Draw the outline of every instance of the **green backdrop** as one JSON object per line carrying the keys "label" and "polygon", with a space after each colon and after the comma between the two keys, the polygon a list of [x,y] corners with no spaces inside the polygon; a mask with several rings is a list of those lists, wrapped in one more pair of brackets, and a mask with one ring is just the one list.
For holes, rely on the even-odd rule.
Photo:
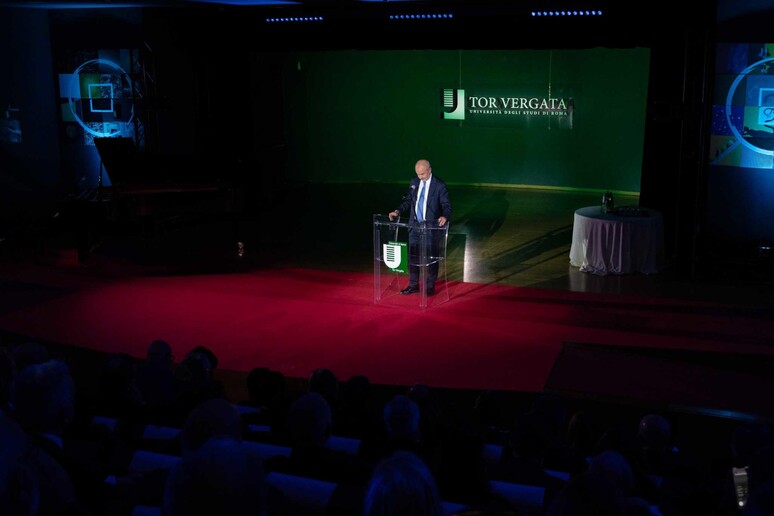
{"label": "green backdrop", "polygon": [[[411,177],[416,159],[430,159],[435,173],[450,183],[520,185],[639,192],[648,78],[649,51],[645,49],[592,49],[564,50],[493,50],[324,51],[288,53],[284,67],[284,99],[263,99],[267,102],[284,102],[289,172],[312,182],[357,181],[404,182]],[[571,91],[575,101],[573,129],[550,128],[547,116],[520,127],[490,127],[442,119],[440,93],[443,88],[514,90]]]}

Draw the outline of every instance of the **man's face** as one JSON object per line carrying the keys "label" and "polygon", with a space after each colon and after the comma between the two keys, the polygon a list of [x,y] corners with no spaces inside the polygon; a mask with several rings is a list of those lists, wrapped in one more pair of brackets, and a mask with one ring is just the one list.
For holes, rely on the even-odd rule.
{"label": "man's face", "polygon": [[422,181],[427,180],[430,176],[431,172],[431,168],[425,164],[421,163],[415,166],[415,171],[418,178]]}

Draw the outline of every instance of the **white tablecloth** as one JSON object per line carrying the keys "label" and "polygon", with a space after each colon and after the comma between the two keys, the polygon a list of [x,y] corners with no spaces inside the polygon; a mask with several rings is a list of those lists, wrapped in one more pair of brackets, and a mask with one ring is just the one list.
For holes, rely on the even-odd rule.
{"label": "white tablecloth", "polygon": [[621,274],[637,272],[647,274],[658,273],[663,266],[663,222],[661,214],[653,210],[648,210],[648,216],[638,217],[602,213],[600,205],[577,209],[574,216],[573,233],[570,254],[570,264],[585,272],[603,275],[608,274]]}

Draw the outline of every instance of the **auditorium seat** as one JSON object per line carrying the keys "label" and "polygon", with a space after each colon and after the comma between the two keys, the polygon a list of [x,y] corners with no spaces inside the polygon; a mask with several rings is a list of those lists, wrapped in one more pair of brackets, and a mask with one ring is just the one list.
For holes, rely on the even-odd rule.
{"label": "auditorium seat", "polygon": [[442,501],[442,508],[444,516],[451,516],[462,511],[469,509],[469,506],[462,504],[444,501]]}
{"label": "auditorium seat", "polygon": [[[283,514],[290,516],[323,515],[330,514],[361,514],[364,501],[365,488],[361,486],[347,486],[330,482],[274,472],[267,474],[267,483],[278,489],[284,496]],[[450,516],[461,511],[468,509],[468,505],[443,501],[442,505],[444,516]]]}
{"label": "auditorium seat", "polygon": [[142,439],[147,440],[174,440],[180,435],[181,429],[172,427],[153,425],[146,425],[143,430],[142,435]]}
{"label": "auditorium seat", "polygon": [[133,455],[129,465],[129,473],[144,473],[155,470],[162,469],[170,469],[180,461],[180,457],[178,456],[164,454],[141,450],[136,450]]}
{"label": "auditorium seat", "polygon": [[249,431],[259,434],[263,433],[268,434],[272,433],[271,432],[271,427],[267,425],[249,424],[248,427]]}
{"label": "auditorium seat", "polygon": [[266,460],[270,458],[280,456],[289,457],[292,451],[290,447],[281,446],[277,445],[252,441],[243,441],[243,446],[255,457],[262,461]]}
{"label": "auditorium seat", "polygon": [[335,483],[315,479],[305,478],[276,472],[272,472],[267,475],[267,483],[278,489],[284,496],[284,513],[290,516],[298,515],[313,516],[325,516],[331,498],[337,486]]}
{"label": "auditorium seat", "polygon": [[257,414],[261,412],[261,410],[255,407],[248,406],[239,404],[234,405],[238,411],[242,416],[252,414]]}
{"label": "auditorium seat", "polygon": [[93,425],[100,425],[105,427],[112,431],[115,431],[118,422],[119,421],[115,418],[100,416],[94,416],[91,421]]}
{"label": "auditorium seat", "polygon": [[493,492],[507,500],[518,513],[526,516],[531,515],[537,515],[542,514],[545,488],[533,486],[490,480],[489,484]]}
{"label": "auditorium seat", "polygon": [[[332,435],[328,438],[327,447],[333,450],[352,455],[356,455],[358,451],[361,442],[360,439]],[[271,436],[271,430],[269,426],[265,425],[250,424],[248,427],[253,436],[260,439],[262,435],[265,435],[267,439]]]}
{"label": "auditorium seat", "polygon": [[483,460],[486,465],[492,465],[497,464],[501,461],[503,453],[503,446],[495,444],[485,444],[483,450]]}
{"label": "auditorium seat", "polygon": [[358,451],[361,442],[359,439],[337,436],[330,436],[326,446],[330,449],[352,455],[356,455]]}
{"label": "auditorium seat", "polygon": [[554,470],[548,469],[544,469],[544,472],[549,475],[555,478],[566,481],[569,481],[571,476],[569,472]]}

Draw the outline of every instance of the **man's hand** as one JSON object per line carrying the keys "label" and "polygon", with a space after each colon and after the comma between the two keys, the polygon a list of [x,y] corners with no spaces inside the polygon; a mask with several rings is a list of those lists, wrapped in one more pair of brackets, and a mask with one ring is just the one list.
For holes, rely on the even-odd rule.
{"label": "man's hand", "polygon": [[438,225],[442,227],[443,226],[446,224],[447,220],[447,218],[443,216],[440,216],[438,220]]}
{"label": "man's hand", "polygon": [[399,218],[400,215],[398,211],[396,210],[394,211],[389,213],[388,216],[390,221],[392,221],[396,218]]}

